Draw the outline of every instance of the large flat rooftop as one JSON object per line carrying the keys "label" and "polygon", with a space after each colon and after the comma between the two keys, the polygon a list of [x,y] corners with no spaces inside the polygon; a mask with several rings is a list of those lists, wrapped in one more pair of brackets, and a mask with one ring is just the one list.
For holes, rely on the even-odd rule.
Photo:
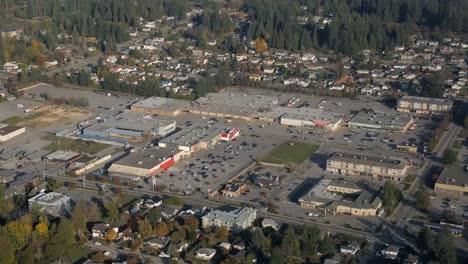
{"label": "large flat rooftop", "polygon": [[188,127],[177,132],[159,141],[161,143],[169,144],[173,144],[179,146],[192,146],[200,142],[207,142],[220,135],[225,129],[221,127],[217,126],[203,125],[197,125],[199,126]]}
{"label": "large flat rooftop", "polygon": [[456,167],[449,167],[444,169],[438,178],[436,182],[438,184],[444,184],[448,185],[464,187],[468,187],[468,172],[465,168],[458,167],[454,166]]}
{"label": "large flat rooftop", "polygon": [[384,127],[405,127],[413,118],[408,115],[397,113],[369,112],[361,111],[352,118],[349,123],[381,126]]}
{"label": "large flat rooftop", "polygon": [[14,132],[20,129],[22,129],[22,127],[11,125],[0,123],[0,136],[4,136]]}
{"label": "large flat rooftop", "polygon": [[166,126],[172,124],[174,120],[161,119],[153,116],[149,114],[142,114],[131,112],[125,112],[107,119],[103,122],[94,125],[85,129],[85,130],[104,131],[113,128],[128,130],[137,131],[141,132],[152,131],[162,126]]}
{"label": "large flat rooftop", "polygon": [[148,108],[171,109],[172,110],[184,109],[191,105],[189,101],[176,99],[160,97],[150,97],[148,98],[140,101],[132,105],[133,108],[133,106],[146,108]]}
{"label": "large flat rooftop", "polygon": [[159,147],[148,148],[135,150],[128,155],[121,159],[113,163],[114,164],[124,166],[140,168],[145,169],[150,169],[156,166],[162,162],[175,155],[181,151],[176,148],[170,147],[163,148]]}
{"label": "large flat rooftop", "polygon": [[263,108],[267,108],[277,104],[277,98],[273,96],[261,95],[249,95],[241,93],[229,93],[211,93],[194,101],[190,109],[193,111],[212,112],[226,114],[244,116],[251,116],[259,111]]}

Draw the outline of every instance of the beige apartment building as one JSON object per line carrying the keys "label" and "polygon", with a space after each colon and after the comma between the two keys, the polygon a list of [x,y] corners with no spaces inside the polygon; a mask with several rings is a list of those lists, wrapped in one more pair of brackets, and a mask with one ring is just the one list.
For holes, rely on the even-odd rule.
{"label": "beige apartment building", "polygon": [[356,176],[365,176],[380,180],[386,180],[403,181],[407,173],[407,163],[401,159],[393,159],[374,156],[365,156],[356,154],[344,153],[334,153],[327,161],[326,169],[329,173]]}
{"label": "beige apartment building", "polygon": [[404,96],[398,100],[397,111],[402,112],[406,112],[420,114],[438,114],[447,112],[451,111],[453,104],[452,100],[446,99],[433,98],[410,96]]}

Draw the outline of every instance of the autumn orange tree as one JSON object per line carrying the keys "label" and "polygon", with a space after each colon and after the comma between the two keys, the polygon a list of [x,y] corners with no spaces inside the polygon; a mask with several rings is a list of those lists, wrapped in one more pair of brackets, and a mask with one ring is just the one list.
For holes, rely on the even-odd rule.
{"label": "autumn orange tree", "polygon": [[107,241],[114,241],[117,237],[117,232],[113,229],[108,230],[105,234],[105,237]]}
{"label": "autumn orange tree", "polygon": [[166,237],[168,235],[169,231],[168,225],[164,222],[160,222],[162,223],[158,224],[155,230],[155,234],[158,236],[162,237]]}
{"label": "autumn orange tree", "polygon": [[265,40],[263,38],[259,37],[255,39],[254,44],[255,48],[257,52],[261,53],[265,52],[267,48],[267,44]]}

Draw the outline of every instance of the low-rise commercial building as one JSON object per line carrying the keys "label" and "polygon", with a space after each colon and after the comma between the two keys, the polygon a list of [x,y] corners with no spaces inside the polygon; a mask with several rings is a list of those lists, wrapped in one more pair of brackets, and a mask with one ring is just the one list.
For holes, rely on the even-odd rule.
{"label": "low-rise commercial building", "polygon": [[434,189],[436,193],[438,193],[446,195],[450,195],[454,197],[468,196],[468,171],[466,168],[456,167],[449,167],[444,169],[436,181]]}
{"label": "low-rise commercial building", "polygon": [[173,147],[162,148],[156,147],[154,148],[149,148],[138,150],[133,150],[125,157],[112,163],[108,170],[113,176],[126,176],[149,177],[154,176],[170,167],[171,166],[185,155],[189,154]]}
{"label": "low-rise commercial building", "polygon": [[323,111],[323,109],[317,109],[304,107],[298,108],[291,108],[281,107],[282,111],[284,114],[280,117],[279,121],[281,125],[289,126],[312,127],[317,127],[326,129],[331,131],[335,130],[339,127],[343,120],[341,116],[333,113]]}
{"label": "low-rise commercial building", "polygon": [[25,133],[26,130],[25,127],[22,127],[4,124],[0,123],[0,142],[4,142],[9,140],[23,133]]}
{"label": "low-rise commercial building", "polygon": [[221,190],[221,192],[224,196],[231,197],[237,197],[247,190],[247,185],[242,183],[234,183],[232,184],[227,184],[225,188]]}
{"label": "low-rise commercial building", "polygon": [[372,112],[368,112],[362,111],[357,114],[348,122],[348,127],[353,128],[362,129],[360,128],[369,129],[382,130],[398,132],[406,132],[411,126],[414,122],[414,120],[411,116],[399,113],[392,113]]}
{"label": "low-rise commercial building", "polygon": [[183,112],[187,112],[190,105],[189,101],[168,98],[158,97],[150,97],[131,105],[131,111],[139,113],[152,114],[168,116],[176,116]]}
{"label": "low-rise commercial building", "polygon": [[377,194],[373,194],[368,191],[361,188],[352,182],[341,181],[328,179],[321,179],[308,193],[299,199],[300,207],[309,208],[314,208],[322,210],[325,213],[330,213],[334,215],[340,213],[361,216],[376,216],[378,209],[382,206],[382,202]]}
{"label": "low-rise commercial building", "polygon": [[41,210],[53,215],[58,215],[69,212],[71,209],[71,198],[61,193],[52,192],[46,193],[41,192],[28,200],[28,204],[30,209],[36,207],[40,208]]}
{"label": "low-rise commercial building", "polygon": [[181,130],[159,141],[158,145],[163,148],[171,146],[175,146],[180,150],[192,153],[202,149],[206,149],[215,144],[221,139],[222,128],[215,126],[208,126],[200,125]]}
{"label": "low-rise commercial building", "polygon": [[69,163],[74,161],[80,158],[82,154],[72,151],[66,151],[59,150],[52,152],[42,157],[42,160],[48,162],[65,163]]}
{"label": "low-rise commercial building", "polygon": [[406,176],[408,164],[404,160],[396,158],[387,158],[375,156],[369,156],[347,153],[334,153],[327,161],[326,170],[331,173],[355,176],[364,176],[371,177],[378,180],[392,180],[402,182]]}
{"label": "low-rise commercial building", "polygon": [[216,226],[217,227],[225,227],[229,230],[235,232],[239,232],[243,230],[252,226],[256,218],[257,209],[247,207],[241,208],[223,207],[225,208],[219,208],[211,211],[202,217],[202,227],[204,228]]}
{"label": "low-rise commercial building", "polygon": [[407,112],[421,114],[438,114],[443,113],[450,112],[453,106],[453,101],[448,99],[433,98],[425,97],[407,96],[403,96],[398,100],[397,109],[400,112]]}
{"label": "low-rise commercial building", "polygon": [[175,131],[176,129],[176,121],[172,120],[166,120],[154,118],[151,114],[144,115],[133,113],[123,113],[105,120],[97,124],[83,128],[80,136],[85,138],[108,141],[111,141],[125,144],[131,142],[140,142],[147,138],[151,138],[157,136],[163,137]]}

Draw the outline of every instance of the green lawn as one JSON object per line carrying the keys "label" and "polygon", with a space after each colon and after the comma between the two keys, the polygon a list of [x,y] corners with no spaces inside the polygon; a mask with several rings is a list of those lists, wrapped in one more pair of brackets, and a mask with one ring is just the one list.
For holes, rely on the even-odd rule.
{"label": "green lawn", "polygon": [[73,246],[67,253],[67,255],[70,261],[70,263],[80,263],[86,259],[89,253],[89,249],[85,247],[77,246]]}
{"label": "green lawn", "polygon": [[1,123],[3,123],[11,125],[15,125],[21,122],[22,122],[26,121],[31,120],[40,116],[42,114],[40,113],[35,113],[35,114],[24,116],[13,116],[1,121],[0,122]]}
{"label": "green lawn", "polygon": [[306,159],[311,155],[318,149],[318,145],[306,143],[294,142],[284,142],[273,149],[262,161],[270,163],[279,164],[292,164],[295,166],[299,164]]}
{"label": "green lawn", "polygon": [[48,140],[53,142],[43,148],[46,150],[51,151],[61,150],[65,150],[95,154],[109,147],[110,145],[99,143],[88,141],[71,139],[67,138],[50,135],[47,136],[42,139]]}

